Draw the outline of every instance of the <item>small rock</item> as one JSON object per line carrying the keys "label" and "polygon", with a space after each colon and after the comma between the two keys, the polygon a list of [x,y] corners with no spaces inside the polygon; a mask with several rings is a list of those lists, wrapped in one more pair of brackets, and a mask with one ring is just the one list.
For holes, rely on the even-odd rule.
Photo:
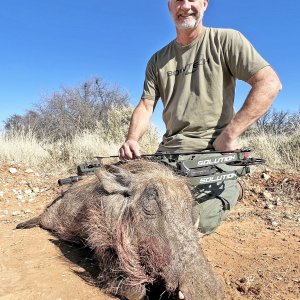
{"label": "small rock", "polygon": [[19,191],[15,189],[12,189],[12,192],[16,195],[21,195],[22,193],[22,191]]}
{"label": "small rock", "polygon": [[279,223],[275,221],[274,221],[270,224],[275,227],[279,226]]}
{"label": "small rock", "polygon": [[243,277],[239,280],[241,284],[242,283],[248,283],[248,284],[255,281],[255,278],[252,276],[248,276],[250,277]]}
{"label": "small rock", "polygon": [[9,168],[9,172],[12,174],[13,174],[17,173],[17,169],[12,167],[13,168]]}
{"label": "small rock", "polygon": [[264,208],[267,209],[272,209],[270,210],[274,209],[274,205],[272,204],[267,203]]}
{"label": "small rock", "polygon": [[32,187],[32,191],[35,193],[39,193],[39,191],[40,191],[38,187],[34,187],[33,189]]}
{"label": "small rock", "polygon": [[25,173],[33,173],[35,172],[31,169],[29,168],[25,170]]}
{"label": "small rock", "polygon": [[22,213],[19,211],[14,211],[13,213],[12,211],[12,216],[18,216]]}
{"label": "small rock", "polygon": [[21,195],[17,195],[16,197],[19,201],[23,200],[23,196]]}
{"label": "small rock", "polygon": [[290,214],[286,212],[284,212],[283,215],[284,218],[291,220],[293,219],[293,216]]}
{"label": "small rock", "polygon": [[4,192],[2,191],[0,191],[0,197],[2,198],[4,196]]}
{"label": "small rock", "polygon": [[300,217],[297,217],[296,220],[298,222],[300,222]]}
{"label": "small rock", "polygon": [[254,192],[252,193],[258,194],[262,193],[262,188],[258,186],[253,187],[251,190]]}
{"label": "small rock", "polygon": [[287,177],[283,179],[282,182],[282,183],[286,183],[289,179]]}
{"label": "small rock", "polygon": [[3,210],[1,213],[5,215],[8,215],[9,213],[9,211],[7,210]]}
{"label": "small rock", "polygon": [[272,201],[273,199],[273,198],[270,192],[266,191],[263,192],[263,197],[267,200]]}
{"label": "small rock", "polygon": [[230,280],[227,280],[225,281],[227,285],[231,285],[231,284]]}
{"label": "small rock", "polygon": [[282,202],[278,199],[275,201],[275,205],[278,206],[282,206]]}
{"label": "small rock", "polygon": [[23,211],[25,212],[23,213],[28,214],[32,214],[32,211],[29,209],[27,209]]}
{"label": "small rock", "polygon": [[23,192],[28,195],[32,194],[32,190],[30,189],[28,189]]}
{"label": "small rock", "polygon": [[266,174],[267,173],[262,173],[261,177],[265,180],[266,180],[266,181],[270,179],[270,175]]}

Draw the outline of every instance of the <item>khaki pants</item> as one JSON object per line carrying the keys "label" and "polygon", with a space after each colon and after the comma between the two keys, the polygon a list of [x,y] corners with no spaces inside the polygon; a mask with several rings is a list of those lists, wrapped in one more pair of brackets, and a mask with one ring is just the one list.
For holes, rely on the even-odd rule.
{"label": "khaki pants", "polygon": [[[231,208],[237,203],[239,196],[239,190],[236,178],[225,181],[202,185],[197,185],[189,184],[190,188],[195,201],[193,208],[193,220],[199,231],[204,234],[210,234],[219,226],[221,222],[226,216]],[[181,160],[191,159],[192,156],[199,159],[204,159],[208,157],[217,156],[221,154],[211,154],[183,155],[174,155],[174,158],[170,159],[170,157],[164,156],[163,162],[176,168],[176,161]],[[238,168],[224,164],[219,164],[218,167],[224,171],[230,171],[235,170]]]}
{"label": "khaki pants", "polygon": [[237,184],[237,180],[227,180],[225,181],[207,185],[192,186],[191,189],[195,202],[193,208],[193,219],[195,224],[200,232],[204,234],[210,234],[219,226],[221,222],[226,216],[231,208],[237,203],[239,195],[239,190]]}

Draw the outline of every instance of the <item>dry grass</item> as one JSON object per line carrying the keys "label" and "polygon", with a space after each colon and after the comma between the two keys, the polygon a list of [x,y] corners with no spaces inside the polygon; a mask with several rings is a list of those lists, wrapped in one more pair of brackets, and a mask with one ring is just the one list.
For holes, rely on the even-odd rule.
{"label": "dry grass", "polygon": [[255,150],[253,154],[258,157],[263,158],[267,160],[267,165],[272,168],[279,169],[287,171],[300,171],[300,128],[294,132],[295,133],[290,135],[284,134],[277,135],[266,133],[263,131],[252,133],[248,136],[240,139],[240,143],[242,147],[249,147]]}
{"label": "dry grass", "polygon": [[[118,150],[122,142],[108,142],[107,138],[103,138],[103,131],[100,129],[92,132],[86,131],[76,135],[72,140],[68,140],[52,142],[46,139],[41,141],[37,140],[32,132],[25,134],[21,132],[8,136],[3,133],[0,136],[0,163],[21,163],[29,166],[42,168],[46,171],[55,170],[59,173],[70,169],[74,171],[75,166],[83,162],[94,160],[96,156],[109,156],[118,154]],[[154,153],[158,145],[158,140],[155,133],[156,131],[154,127],[150,126],[150,130],[145,134],[144,138],[140,142],[142,153]]]}
{"label": "dry grass", "polygon": [[[104,156],[117,155],[120,146],[123,140],[124,133],[119,135],[117,139],[108,138],[107,133],[104,132],[100,125],[95,131],[85,131],[77,135],[71,140],[52,142],[46,139],[42,140],[38,140],[32,132],[25,134],[21,132],[10,135],[0,134],[0,163],[4,163],[8,162],[25,164],[34,167],[41,167],[46,171],[55,169],[59,172],[64,172],[68,170],[74,171],[75,166],[83,162],[93,160],[95,156]],[[255,150],[253,155],[257,157],[265,158],[269,167],[289,171],[300,171],[300,129],[292,135],[273,135],[262,132],[257,133],[253,133],[246,137],[241,138],[241,146],[249,147]],[[142,153],[146,154],[150,154],[156,151],[158,144],[158,136],[156,128],[151,125],[148,131],[140,142]],[[118,133],[125,131],[121,124],[115,124],[114,130]],[[111,136],[113,131],[110,131]]]}
{"label": "dry grass", "polygon": [[35,165],[39,164],[43,165],[50,157],[49,153],[45,150],[43,142],[39,142],[31,132],[26,133],[20,132],[17,134],[8,136],[3,133],[0,133],[0,162],[4,162],[21,163],[28,165]]}

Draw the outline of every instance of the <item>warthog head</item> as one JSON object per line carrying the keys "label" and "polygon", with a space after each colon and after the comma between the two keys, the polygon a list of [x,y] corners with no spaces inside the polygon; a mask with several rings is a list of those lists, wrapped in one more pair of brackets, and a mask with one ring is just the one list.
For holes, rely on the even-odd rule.
{"label": "warthog head", "polygon": [[73,241],[82,240],[93,249],[101,270],[98,280],[101,287],[110,293],[120,295],[130,299],[143,299],[145,292],[145,285],[158,282],[163,283],[167,292],[177,294],[180,289],[185,296],[185,300],[216,299],[222,299],[222,289],[205,258],[199,245],[197,232],[192,223],[192,197],[184,179],[175,176],[171,170],[161,164],[144,161],[131,161],[119,166],[111,165],[99,170],[95,176],[77,184],[70,188],[64,196],[48,207],[39,218],[39,224],[43,227],[55,231],[61,239]]}

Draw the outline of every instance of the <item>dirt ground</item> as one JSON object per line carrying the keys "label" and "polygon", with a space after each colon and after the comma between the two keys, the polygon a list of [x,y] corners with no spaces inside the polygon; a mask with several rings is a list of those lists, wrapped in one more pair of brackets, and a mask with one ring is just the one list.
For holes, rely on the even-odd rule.
{"label": "dirt ground", "polygon": [[[265,170],[242,178],[246,191],[244,199],[236,207],[215,233],[201,240],[202,247],[215,272],[222,278],[226,291],[226,299],[300,299],[300,173],[289,174],[277,171]],[[105,295],[88,281],[84,279],[89,265],[81,250],[69,244],[60,242],[49,233],[38,228],[27,230],[15,230],[15,225],[36,215],[62,191],[57,184],[57,176],[46,175],[20,165],[11,165],[5,164],[0,167],[0,299],[53,299],[57,300],[78,299],[114,299]]]}

